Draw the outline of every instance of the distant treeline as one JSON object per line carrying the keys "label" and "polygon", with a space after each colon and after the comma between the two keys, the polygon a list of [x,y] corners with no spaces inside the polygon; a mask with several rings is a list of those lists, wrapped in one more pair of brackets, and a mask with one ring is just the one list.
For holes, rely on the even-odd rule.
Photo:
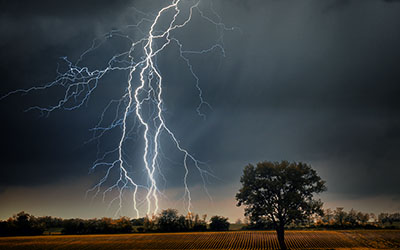
{"label": "distant treeline", "polygon": [[373,213],[365,213],[352,209],[347,212],[342,208],[336,208],[335,210],[329,209],[324,210],[324,215],[320,217],[315,218],[315,225],[320,227],[337,228],[395,228],[398,223],[400,223],[400,213],[381,213],[377,216]]}
{"label": "distant treeline", "polygon": [[[387,228],[385,229],[395,228],[399,228],[400,224],[400,213],[381,213],[377,216],[373,213],[365,213],[352,209],[347,212],[342,208],[339,207],[334,210],[330,209],[324,210],[324,214],[320,216],[309,217],[308,220],[291,223],[288,228],[298,229],[299,228],[316,228],[339,229],[360,229],[358,228],[370,229]],[[246,224],[243,229],[273,229],[273,226],[266,220],[260,220],[255,223],[245,221],[244,224]]]}
{"label": "distant treeline", "polygon": [[40,217],[36,217],[25,212],[21,212],[11,217],[5,221],[0,221],[0,236],[28,235],[41,235],[46,232],[50,233],[53,229],[59,229],[58,233],[67,234],[112,234],[123,233],[146,232],[176,232],[205,231],[209,230],[214,231],[229,230],[229,225],[228,218],[220,216],[213,216],[207,224],[206,215],[200,216],[196,214],[188,214],[187,216],[179,215],[177,210],[173,209],[165,209],[157,216],[140,218],[138,219],[131,219],[127,217],[121,217],[117,219],[106,218],[96,219],[64,219],[48,216]]}
{"label": "distant treeline", "polygon": [[[4,221],[0,221],[0,236],[28,235],[40,235],[55,232],[63,234],[109,234],[130,233],[153,232],[166,232],[215,231],[229,230],[230,225],[228,218],[220,216],[213,216],[207,222],[207,215],[200,216],[196,214],[179,215],[177,210],[173,209],[165,209],[157,216],[132,219],[125,217],[121,217],[117,219],[106,218],[96,219],[64,219],[48,216],[40,217],[36,217],[25,212],[21,212]],[[303,221],[291,224],[288,228],[317,228],[340,229],[365,228],[397,228],[400,224],[400,213],[382,213],[377,216],[372,213],[365,213],[357,211],[353,209],[347,212],[342,208],[338,208],[334,210],[328,209],[324,210],[324,216],[310,217],[308,221]],[[238,220],[235,224],[237,229],[274,229],[267,221],[249,222],[252,220],[246,219],[244,221]]]}

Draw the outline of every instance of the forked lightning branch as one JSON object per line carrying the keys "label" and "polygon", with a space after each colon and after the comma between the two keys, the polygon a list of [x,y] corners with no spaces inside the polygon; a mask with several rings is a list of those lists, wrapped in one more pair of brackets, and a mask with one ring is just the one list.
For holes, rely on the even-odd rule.
{"label": "forked lightning branch", "polygon": [[[174,62],[182,59],[192,76],[193,86],[198,92],[198,104],[196,112],[203,117],[202,108],[211,106],[205,101],[200,85],[200,79],[190,61],[188,55],[201,54],[218,51],[224,56],[223,39],[223,32],[234,28],[227,28],[214,10],[211,2],[202,5],[201,1],[179,0],[173,0],[154,14],[146,14],[134,9],[134,13],[144,15],[138,23],[125,27],[135,30],[135,39],[120,30],[114,30],[104,35],[102,42],[96,39],[88,50],[83,53],[75,63],[63,57],[68,67],[64,72],[58,72],[58,77],[53,81],[44,85],[12,91],[1,98],[1,100],[13,94],[22,94],[49,89],[58,86],[64,89],[62,97],[55,104],[48,106],[32,106],[26,111],[37,110],[46,116],[56,110],[74,110],[88,104],[90,97],[96,94],[96,90],[102,83],[103,77],[112,72],[119,71],[129,72],[125,82],[116,82],[112,84],[124,84],[125,90],[120,99],[111,99],[104,109],[96,126],[92,129],[93,135],[92,140],[98,140],[108,132],[112,130],[120,130],[118,143],[113,150],[101,153],[91,168],[92,172],[100,168],[104,171],[104,176],[86,193],[94,198],[102,195],[104,201],[108,196],[113,195],[109,203],[109,207],[117,205],[115,215],[120,214],[127,193],[131,193],[134,215],[139,216],[156,214],[160,209],[159,198],[163,193],[158,184],[158,180],[163,177],[161,170],[163,166],[160,156],[162,149],[161,134],[168,135],[181,155],[183,176],[182,182],[183,194],[183,201],[188,213],[192,208],[192,198],[188,181],[189,172],[197,173],[203,182],[204,190],[208,194],[205,181],[208,175],[212,175],[205,167],[204,163],[195,158],[193,154],[183,147],[172,129],[170,129],[164,116],[165,110],[163,96],[164,81],[162,73],[157,64],[157,58],[168,46],[173,46],[179,50],[179,58],[174,58]],[[189,46],[182,43],[175,35],[182,28],[194,21],[195,17],[205,20],[212,29],[216,28],[219,34],[215,39],[215,43],[210,47],[199,50],[191,50]],[[99,47],[114,35],[130,41],[131,45],[130,50],[111,56],[105,68],[91,70],[86,66],[81,66],[83,59],[90,53],[95,53]],[[131,166],[128,160],[130,153],[126,148],[126,142],[132,133],[137,133],[139,139],[143,144],[141,151],[142,157],[140,166]],[[133,175],[129,168],[142,168],[147,179],[144,184],[138,179],[143,177]],[[103,122],[105,114],[114,108],[114,120],[105,126]],[[137,123],[133,125],[128,121],[133,118]]]}

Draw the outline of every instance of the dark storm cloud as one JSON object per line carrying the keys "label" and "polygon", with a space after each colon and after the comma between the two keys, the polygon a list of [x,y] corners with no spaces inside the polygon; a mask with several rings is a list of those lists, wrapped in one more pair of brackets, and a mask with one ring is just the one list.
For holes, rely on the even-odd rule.
{"label": "dark storm cloud", "polygon": [[331,11],[338,10],[342,9],[346,7],[346,5],[350,4],[351,0],[333,0],[328,3],[325,8],[324,11],[328,12]]}
{"label": "dark storm cloud", "polygon": [[[346,6],[352,3],[357,3],[357,1],[351,0],[331,0],[329,1],[324,1],[326,5],[326,2],[328,3],[325,8],[324,11],[327,12],[335,10],[340,10],[344,8],[346,8]],[[400,2],[399,0],[371,0],[374,1],[382,1],[388,3],[396,3]]]}
{"label": "dark storm cloud", "polygon": [[[182,87],[182,82],[192,82],[190,76],[179,70],[182,65],[171,63],[170,58],[160,58],[160,68],[165,72],[180,72],[166,75],[167,88],[165,94],[169,122],[183,143],[201,159],[209,162],[220,180],[212,180],[212,185],[237,183],[244,165],[263,160],[294,160],[310,162],[327,181],[329,191],[356,196],[381,195],[399,195],[397,179],[400,174],[398,154],[400,148],[399,111],[400,78],[398,71],[400,57],[399,4],[388,4],[397,1],[229,1],[215,2],[215,7],[227,24],[240,27],[242,32],[226,32],[225,37],[227,55],[219,64],[205,63],[218,61],[216,55],[206,55],[205,59],[193,58],[196,70],[200,76],[205,98],[213,105],[213,111],[207,110],[208,119],[204,122],[195,113],[196,97]],[[119,25],[127,24],[130,19],[121,14],[134,2],[86,1],[32,1],[25,4],[2,1],[0,28],[2,32],[0,68],[3,79],[0,95],[21,86],[29,86],[54,79],[58,57],[66,55],[76,57],[90,45],[93,38]],[[46,94],[39,97],[30,96],[14,97],[0,102],[0,109],[5,121],[2,126],[3,165],[0,169],[0,188],[19,185],[32,186],[85,176],[96,153],[95,145],[81,145],[88,137],[87,131],[97,120],[99,108],[91,106],[72,113],[58,112],[45,119],[37,118],[37,114],[19,112],[29,105],[46,100]],[[175,175],[170,186],[181,186],[181,179]],[[172,164],[164,171],[171,173],[182,166]],[[190,33],[189,39],[200,40],[197,33]],[[123,76],[113,81],[123,81]]]}
{"label": "dark storm cloud", "polygon": [[[0,32],[2,36],[0,47],[2,54],[0,61],[0,68],[2,75],[2,84],[1,95],[13,89],[31,86],[50,81],[55,77],[57,63],[61,63],[58,57],[67,56],[74,58],[88,48],[94,38],[116,26],[125,24],[117,14],[123,15],[125,8],[130,8],[133,1],[115,1],[111,4],[107,1],[0,1]],[[88,138],[87,129],[94,124],[88,120],[78,119],[74,116],[70,119],[63,115],[54,114],[47,119],[39,118],[37,114],[21,112],[30,104],[50,100],[49,92],[44,98],[31,96],[26,96],[21,99],[12,97],[2,101],[0,108],[3,115],[7,117],[2,125],[2,146],[5,159],[4,164],[0,169],[0,185],[4,187],[10,186],[39,185],[86,175],[95,150],[90,147],[79,146]],[[84,111],[77,113],[78,117],[91,117]],[[71,133],[75,136],[63,136]]]}
{"label": "dark storm cloud", "polygon": [[59,18],[67,17],[72,18],[82,16],[89,18],[95,15],[108,14],[114,11],[119,10],[124,7],[127,7],[127,3],[133,3],[133,1],[117,0],[113,1],[111,5],[109,1],[104,0],[100,1],[91,0],[87,1],[62,1],[41,0],[37,1],[0,1],[1,15],[12,17],[19,19],[28,19],[37,16],[53,16]]}
{"label": "dark storm cloud", "polygon": [[[399,174],[397,154],[400,140],[398,111],[400,107],[398,99],[399,91],[399,76],[396,67],[399,63],[400,53],[396,44],[400,41],[400,34],[395,24],[399,22],[397,11],[388,9],[396,6],[379,5],[380,1],[371,1],[340,7],[342,11],[325,15],[326,2],[319,2],[314,5],[303,8],[308,3],[288,4],[280,2],[271,3],[269,7],[275,11],[260,7],[250,9],[256,17],[245,26],[254,28],[249,30],[244,29],[246,40],[238,45],[241,52],[241,62],[231,66],[224,74],[230,76],[219,85],[229,90],[229,95],[216,100],[224,109],[220,112],[228,114],[219,131],[226,130],[222,133],[212,135],[222,137],[216,140],[222,142],[209,150],[216,153],[220,147],[221,164],[229,157],[235,161],[247,159],[251,162],[267,159],[280,159],[303,160],[313,163],[327,180],[330,191],[362,196],[388,194],[399,195],[397,180]],[[263,131],[262,134],[250,135],[242,131]],[[237,172],[232,171],[223,175],[232,174],[232,179],[238,179]],[[241,150],[251,145],[252,150]],[[233,84],[243,82],[242,87]],[[347,4],[343,0],[340,4]]]}

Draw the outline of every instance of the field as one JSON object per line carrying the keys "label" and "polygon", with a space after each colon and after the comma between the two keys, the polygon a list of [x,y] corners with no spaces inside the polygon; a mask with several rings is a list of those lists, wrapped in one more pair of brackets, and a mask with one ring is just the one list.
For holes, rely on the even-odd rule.
{"label": "field", "polygon": [[[83,249],[87,250],[96,249],[110,249],[114,250],[121,249],[279,249],[275,232],[271,231],[233,231],[229,232],[212,232],[190,233],[140,234],[108,235],[95,235],[67,236],[61,235],[21,237],[0,237],[0,249]],[[291,249],[400,249],[400,230],[354,230],[350,231],[286,231],[286,240],[287,246]]]}

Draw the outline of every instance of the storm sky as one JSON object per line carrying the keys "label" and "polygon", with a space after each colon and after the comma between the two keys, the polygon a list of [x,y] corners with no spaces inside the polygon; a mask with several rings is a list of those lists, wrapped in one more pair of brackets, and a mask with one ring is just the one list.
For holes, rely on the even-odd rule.
{"label": "storm sky", "polygon": [[[211,201],[202,188],[201,178],[193,171],[189,179],[194,201],[194,212],[228,216],[232,220],[242,216],[242,208],[236,208],[234,197],[240,186],[239,180],[245,165],[265,160],[276,161],[283,160],[308,162],[327,183],[328,190],[321,197],[327,207],[353,208],[367,212],[392,212],[400,210],[399,166],[400,134],[400,67],[400,1],[366,0],[306,0],[302,1],[276,0],[214,0],[214,8],[227,26],[239,28],[224,32],[225,57],[216,51],[203,55],[194,55],[190,57],[195,70],[199,76],[204,98],[213,107],[201,109],[208,116],[205,120],[196,113],[198,99],[193,80],[173,45],[157,59],[165,78],[165,90],[166,120],[184,146],[201,160],[207,163],[216,178],[209,178],[207,186],[212,196]],[[0,102],[1,119],[0,218],[4,219],[22,210],[38,215],[48,215],[66,217],[100,217],[114,215],[101,200],[85,199],[85,192],[102,177],[102,170],[89,174],[89,169],[96,158],[96,143],[84,143],[92,137],[88,130],[95,125],[107,101],[125,89],[127,73],[108,75],[87,105],[76,111],[55,111],[45,118],[36,112],[22,112],[28,107],[38,105],[53,105],[60,97],[58,90],[11,96]],[[167,4],[166,0],[146,1],[0,1],[0,73],[1,77],[0,96],[16,89],[40,85],[54,80],[63,55],[75,61],[91,45],[93,40],[112,30],[137,22],[141,17],[135,9],[148,13],[154,13]],[[160,181],[170,199],[162,205],[181,209],[182,179],[181,156],[167,145],[162,168],[169,182]],[[212,45],[219,36],[214,27],[195,15],[190,26],[176,33],[188,49],[200,49]],[[110,55],[129,48],[126,40],[112,39],[83,61],[90,67],[101,66]],[[132,157],[140,158],[140,147],[132,145]],[[130,206],[125,206],[123,215],[133,216]]]}

